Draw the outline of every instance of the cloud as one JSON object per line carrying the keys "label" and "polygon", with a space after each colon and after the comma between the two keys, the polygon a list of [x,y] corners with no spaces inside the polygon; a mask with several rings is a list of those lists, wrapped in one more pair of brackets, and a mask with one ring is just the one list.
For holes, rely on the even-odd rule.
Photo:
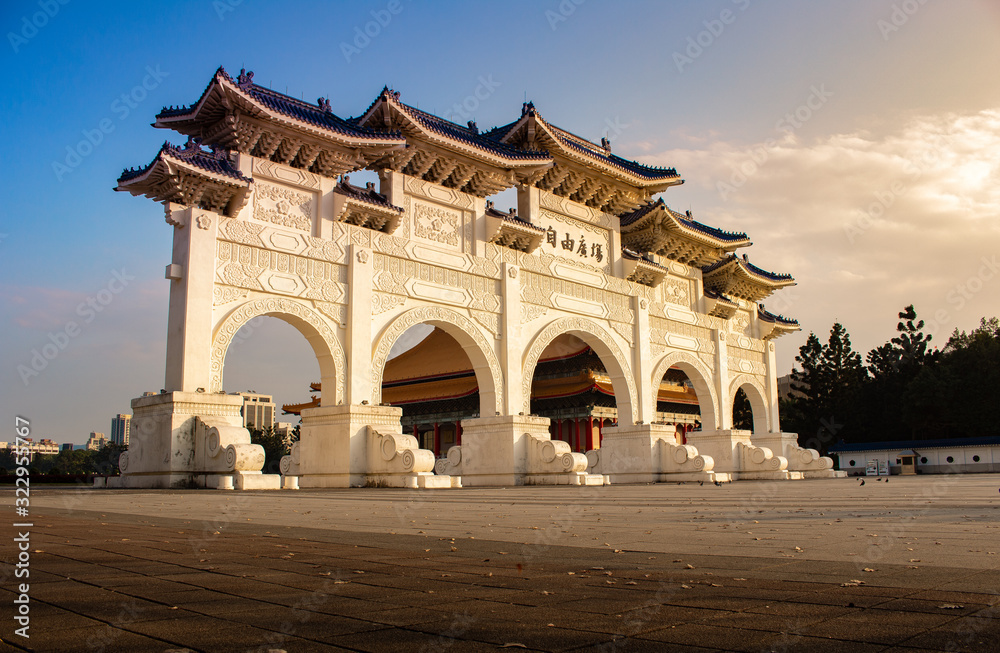
{"label": "cloud", "polygon": [[[1000,277],[984,280],[984,290],[960,303],[954,296],[955,289],[979,274],[983,258],[1000,254],[1000,134],[1000,108],[972,113],[916,116],[896,126],[892,132],[878,136],[866,130],[829,135],[806,142],[790,132],[767,143],[749,145],[713,138],[701,143],[688,136],[684,148],[667,150],[642,158],[647,164],[678,165],[685,177],[696,217],[712,226],[746,231],[756,245],[750,250],[751,260],[769,270],[792,273],[799,283],[794,301],[782,300],[780,292],[768,300],[799,319],[806,331],[825,333],[835,316],[841,319],[865,350],[891,338],[896,312],[912,301],[925,318],[943,309],[949,317],[940,324],[939,347],[953,327],[970,328],[982,317],[1000,312],[992,300],[1000,291]],[[791,361],[794,350],[781,358]],[[672,190],[663,196],[670,204]]]}
{"label": "cloud", "polygon": [[85,294],[58,288],[4,284],[0,286],[0,298],[6,304],[11,315],[11,320],[16,326],[27,329],[43,330],[61,327],[72,316],[76,306],[87,298]]}

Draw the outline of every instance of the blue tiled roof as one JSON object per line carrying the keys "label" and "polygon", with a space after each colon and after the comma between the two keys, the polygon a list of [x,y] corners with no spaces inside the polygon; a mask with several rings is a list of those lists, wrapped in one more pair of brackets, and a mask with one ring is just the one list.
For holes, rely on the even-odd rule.
{"label": "blue tiled roof", "polygon": [[647,264],[665,271],[670,271],[665,267],[642,254],[634,251],[623,246],[622,251],[624,258],[632,260],[638,260]]}
{"label": "blue tiled roof", "polygon": [[233,166],[229,159],[228,151],[221,149],[213,151],[204,151],[196,139],[189,139],[188,143],[182,147],[165,142],[151,162],[145,167],[125,169],[117,182],[123,183],[146,174],[161,159],[164,154],[183,160],[207,171],[232,178],[239,181],[250,183],[252,180],[242,175],[240,171]]}
{"label": "blue tiled roof", "polygon": [[718,300],[720,299],[735,305],[737,301],[721,293],[718,293],[707,288],[704,288],[704,295],[709,298]]}
{"label": "blue tiled roof", "polygon": [[758,304],[758,314],[759,318],[767,322],[785,324],[791,326],[799,326],[798,320],[796,320],[772,313],[766,310],[762,304]]}
{"label": "blue tiled roof", "polygon": [[661,198],[640,207],[633,212],[620,215],[620,222],[622,226],[628,226],[656,208],[661,206],[680,222],[684,226],[719,240],[732,243],[749,240],[748,234],[741,232],[730,232],[706,225],[672,210],[666,206],[665,201]]}
{"label": "blue tiled roof", "polygon": [[406,104],[398,100],[398,94],[385,86],[379,96],[360,117],[347,120],[353,124],[360,125],[360,119],[369,114],[373,107],[381,100],[388,100],[390,96],[411,118],[427,129],[438,134],[485,150],[502,157],[521,160],[550,160],[550,155],[546,151],[524,150],[487,138],[471,127],[465,127],[439,117]]}
{"label": "blue tiled roof", "polygon": [[379,193],[372,188],[361,188],[349,183],[349,178],[343,177],[334,189],[337,191],[355,199],[397,211],[397,212],[402,213],[404,209],[391,204],[383,194]]}
{"label": "blue tiled roof", "polygon": [[620,168],[644,178],[651,179],[677,178],[679,175],[674,167],[670,168],[647,166],[634,161],[628,160],[613,154],[604,152],[602,148],[558,127],[552,126],[562,142],[583,153],[589,155],[610,165]]}
{"label": "blue tiled roof", "polygon": [[495,128],[484,133],[483,137],[499,142],[516,126],[525,115],[533,116],[547,125],[558,140],[569,147],[614,167],[619,168],[646,179],[663,179],[680,177],[675,168],[668,168],[648,166],[622,158],[607,151],[602,147],[568,131],[545,122],[532,103],[526,103],[523,109],[524,113],[521,119],[500,127]]}
{"label": "blue tiled roof", "polygon": [[766,271],[744,260],[740,259],[734,254],[719,260],[714,263],[702,268],[703,273],[709,273],[734,261],[756,275],[768,279],[775,281],[781,281],[792,280],[792,276],[788,274],[779,274]]}
{"label": "blue tiled roof", "polygon": [[187,107],[165,108],[157,115],[157,119],[178,117],[190,114],[202,100],[220,76],[237,87],[251,98],[274,111],[312,125],[349,136],[377,140],[401,140],[403,136],[397,131],[382,130],[378,131],[357,125],[340,118],[319,103],[314,105],[256,84],[251,81],[253,73],[249,73],[249,78],[242,71],[239,80],[234,80],[221,66],[198,101]]}
{"label": "blue tiled roof", "polygon": [[485,211],[486,215],[502,219],[502,220],[516,224],[523,227],[527,227],[538,232],[544,233],[546,230],[519,217],[513,209],[509,212],[503,212],[494,208],[492,202],[488,201]]}
{"label": "blue tiled roof", "polygon": [[985,436],[981,437],[944,438],[925,440],[909,440],[856,443],[846,444],[842,440],[828,450],[832,453],[841,453],[882,450],[905,450],[910,449],[915,450],[931,448],[988,445],[1000,445],[1000,436]]}

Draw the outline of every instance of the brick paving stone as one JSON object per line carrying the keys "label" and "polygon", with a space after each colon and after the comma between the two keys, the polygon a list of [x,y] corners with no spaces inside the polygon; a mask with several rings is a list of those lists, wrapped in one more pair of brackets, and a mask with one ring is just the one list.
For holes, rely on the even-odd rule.
{"label": "brick paving stone", "polygon": [[[716,491],[685,485],[479,489],[423,493],[387,489],[233,493],[201,491],[90,491],[69,507],[57,488],[33,498],[32,647],[37,650],[132,650],[285,650],[480,651],[517,643],[542,651],[797,650],[997,650],[1000,574],[993,551],[1000,506],[991,506],[999,476],[962,477],[932,504],[911,504],[920,479],[903,479],[879,490],[877,508],[856,486],[830,481],[773,484],[745,482]],[[28,650],[7,645],[16,641],[6,623],[0,650]],[[12,601],[13,586],[3,583],[0,596]],[[741,507],[755,503],[766,510],[748,515]],[[988,500],[978,493],[992,483]],[[842,587],[854,578],[866,584]]]}

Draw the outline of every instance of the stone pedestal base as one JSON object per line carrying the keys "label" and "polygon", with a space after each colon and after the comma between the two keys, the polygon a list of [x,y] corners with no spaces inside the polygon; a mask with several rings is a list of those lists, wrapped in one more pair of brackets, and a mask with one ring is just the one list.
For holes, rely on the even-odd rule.
{"label": "stone pedestal base", "polygon": [[401,409],[387,406],[347,405],[307,409],[303,411],[300,441],[294,445],[290,454],[282,458],[280,467],[285,478],[297,477],[298,487],[386,487],[431,488],[461,487],[460,479],[432,474],[434,460],[431,451],[419,449],[413,436],[402,434],[400,425]]}
{"label": "stone pedestal base", "polygon": [[603,428],[600,449],[587,453],[591,472],[607,476],[612,484],[651,483],[657,481],[658,469],[654,469],[655,450],[661,440],[675,441],[675,430],[673,426],[646,424],[637,425],[633,424]]}
{"label": "stone pedestal base", "polygon": [[303,410],[300,440],[293,455],[298,457],[297,469],[293,468],[285,473],[287,456],[282,461],[282,473],[299,476],[299,487],[360,487],[366,484],[367,431],[369,426],[395,432],[400,431],[401,409],[392,407],[361,405],[343,405],[339,406],[325,406]]}
{"label": "stone pedestal base", "polygon": [[702,453],[694,446],[677,444],[676,431],[673,425],[639,424],[604,428],[601,448],[587,453],[591,471],[606,475],[614,484],[633,483],[706,481],[719,482],[731,480],[730,475],[725,473],[720,474],[715,471],[713,458]]}
{"label": "stone pedestal base", "polygon": [[244,400],[237,395],[172,392],[134,399],[129,448],[119,459],[121,478],[113,486],[128,488],[161,488],[198,487],[254,489],[275,489],[280,481],[277,475],[264,475],[260,473],[264,460],[263,448],[250,443],[249,432],[243,428],[240,413]]}
{"label": "stone pedestal base", "polygon": [[759,446],[766,447],[784,457],[788,460],[788,470],[795,472],[802,472],[802,478],[846,478],[847,472],[833,469],[833,458],[820,456],[817,450],[804,448],[798,445],[798,436],[794,433],[779,432],[765,434],[761,436],[753,436],[752,441]]}
{"label": "stone pedestal base", "polygon": [[815,450],[798,447],[796,434],[774,433],[753,435],[748,431],[733,429],[691,433],[688,437],[689,442],[697,447],[699,451],[711,456],[715,462],[715,471],[729,473],[733,479],[750,480],[797,480],[805,478],[827,478],[840,477],[841,473],[832,470],[832,459],[819,456]]}
{"label": "stone pedestal base", "polygon": [[446,459],[437,462],[436,470],[440,474],[460,475],[463,486],[566,485],[601,485],[606,479],[586,473],[587,461],[583,454],[570,452],[567,442],[552,441],[548,431],[549,419],[531,416],[498,416],[463,421],[462,445],[450,449]]}

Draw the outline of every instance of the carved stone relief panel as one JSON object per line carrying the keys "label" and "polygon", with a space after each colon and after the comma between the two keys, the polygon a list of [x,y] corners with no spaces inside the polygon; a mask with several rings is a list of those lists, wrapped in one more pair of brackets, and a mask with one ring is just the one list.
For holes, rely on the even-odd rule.
{"label": "carved stone relief panel", "polygon": [[255,179],[259,177],[266,177],[270,179],[288,184],[304,187],[314,190],[320,190],[321,184],[319,175],[297,168],[280,164],[265,159],[253,158],[253,172]]}
{"label": "carved stone relief panel", "polygon": [[287,253],[223,241],[218,241],[216,282],[235,287],[331,302],[343,302],[346,297],[346,266]]}
{"label": "carved stone relief panel", "polygon": [[420,238],[452,246],[458,248],[461,235],[462,217],[461,212],[456,211],[429,203],[418,201],[413,201],[413,213],[414,235]]}
{"label": "carved stone relief panel", "polygon": [[630,304],[630,297],[588,285],[533,272],[522,270],[521,298],[523,302],[549,308],[558,308],[595,317],[602,317],[632,325],[634,317]]}
{"label": "carved stone relief panel", "polygon": [[376,254],[373,263],[373,284],[375,289],[387,293],[430,300],[439,299],[448,303],[466,306],[476,310],[497,313],[501,307],[500,287],[499,280],[412,260]]}
{"label": "carved stone relief panel", "polygon": [[662,301],[686,307],[690,307],[692,294],[691,289],[691,281],[684,279],[680,279],[668,276],[658,287],[662,297]]}
{"label": "carved stone relief panel", "polygon": [[253,185],[254,210],[253,219],[311,233],[316,213],[318,194],[313,192],[307,192],[282,184],[259,181]]}
{"label": "carved stone relief panel", "polygon": [[548,192],[543,191],[540,196],[540,207],[570,218],[574,218],[605,229],[612,228],[617,218],[596,209],[563,197],[558,196]]}

